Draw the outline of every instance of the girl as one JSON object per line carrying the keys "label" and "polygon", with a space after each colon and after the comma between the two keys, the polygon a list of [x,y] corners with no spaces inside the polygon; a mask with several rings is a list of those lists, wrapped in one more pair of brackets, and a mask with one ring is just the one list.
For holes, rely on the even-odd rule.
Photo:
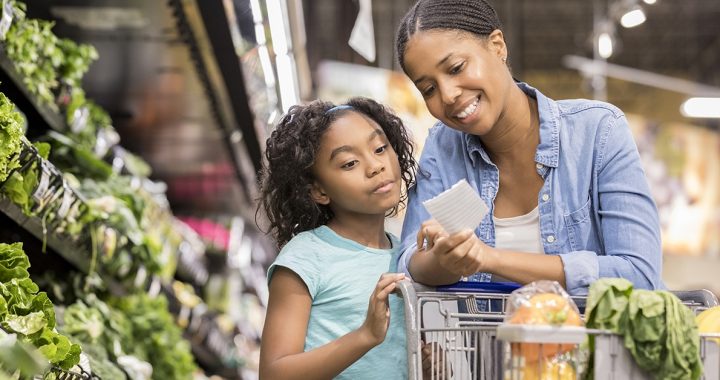
{"label": "girl", "polygon": [[[528,85],[514,80],[507,64],[508,50],[497,14],[485,0],[421,0],[405,15],[397,32],[396,47],[400,65],[421,93],[429,110],[439,121],[430,132],[420,160],[420,170],[429,176],[419,176],[417,184],[410,192],[408,208],[403,227],[403,255],[399,264],[400,270],[408,270],[416,281],[432,284],[453,283],[465,275],[486,282],[493,275],[524,284],[539,279],[557,280],[572,294],[584,294],[591,283],[601,277],[623,277],[633,282],[636,287],[651,289],[662,287],[659,219],[626,118],[618,108],[606,103],[581,99],[554,101]],[[490,213],[473,232],[469,230],[448,236],[437,223],[430,220],[421,203],[441,192],[463,178],[474,186],[490,208]]]}
{"label": "girl", "polygon": [[384,230],[384,218],[395,213],[406,198],[402,188],[413,184],[415,167],[410,140],[400,119],[371,99],[356,98],[339,107],[319,100],[305,106],[292,106],[268,140],[266,151],[267,165],[261,176],[262,205],[270,223],[270,229],[282,250],[268,272],[270,294],[261,348],[260,377],[264,379],[401,379],[407,377],[403,304],[397,297],[389,295],[404,275],[396,273],[399,240]]}

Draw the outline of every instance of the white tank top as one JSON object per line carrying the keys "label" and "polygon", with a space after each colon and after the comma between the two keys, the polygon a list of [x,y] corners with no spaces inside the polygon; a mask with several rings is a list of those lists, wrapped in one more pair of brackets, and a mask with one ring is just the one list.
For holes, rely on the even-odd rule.
{"label": "white tank top", "polygon": [[532,211],[527,214],[519,216],[507,218],[497,218],[493,216],[493,221],[495,226],[496,248],[522,252],[545,254],[540,234],[539,221],[539,210],[536,206]]}

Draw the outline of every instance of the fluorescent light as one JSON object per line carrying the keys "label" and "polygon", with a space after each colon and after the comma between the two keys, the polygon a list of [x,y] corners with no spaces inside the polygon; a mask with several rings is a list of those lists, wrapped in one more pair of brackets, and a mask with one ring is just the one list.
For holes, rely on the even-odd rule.
{"label": "fluorescent light", "polygon": [[598,37],[598,53],[602,58],[606,59],[610,57],[613,53],[613,43],[612,38],[609,33],[603,31]]}
{"label": "fluorescent light", "polygon": [[681,112],[685,117],[704,118],[720,118],[720,97],[693,97],[685,101],[681,106]]}
{"label": "fluorescent light", "polygon": [[651,5],[656,3],[656,0],[643,0],[645,3]]}
{"label": "fluorescent light", "polygon": [[268,18],[273,49],[276,55],[286,54],[290,48],[290,43],[288,40],[288,30],[285,23],[285,15],[283,6],[280,0],[268,0],[266,4],[267,6]]}
{"label": "fluorescent light", "polygon": [[294,60],[291,56],[286,54],[287,55],[282,55],[276,56],[276,63],[281,102],[281,105],[283,112],[287,112],[290,107],[299,103],[299,92],[296,80],[296,72]]}
{"label": "fluorescent light", "polygon": [[627,28],[631,28],[640,25],[646,21],[646,17],[642,9],[637,7],[624,14],[621,18],[620,22],[623,27]]}

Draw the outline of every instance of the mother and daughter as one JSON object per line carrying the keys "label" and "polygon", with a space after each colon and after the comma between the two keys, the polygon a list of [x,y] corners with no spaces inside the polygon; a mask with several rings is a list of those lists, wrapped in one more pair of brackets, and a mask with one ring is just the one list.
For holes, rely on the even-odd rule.
{"label": "mother and daughter", "polygon": [[[602,277],[623,277],[633,282],[636,288],[662,288],[658,215],[624,113],[610,104],[588,100],[552,100],[530,85],[514,80],[508,65],[508,50],[497,13],[485,0],[420,0],[405,14],[396,34],[397,55],[402,69],[420,91],[430,112],[438,121],[430,131],[418,164],[414,161],[412,143],[400,119],[387,108],[369,99],[355,98],[340,106],[321,101],[291,108],[267,140],[266,165],[261,174],[262,207],[281,252],[268,271],[270,294],[261,348],[260,371],[261,379],[406,379],[407,375],[402,301],[392,294],[398,281],[407,278],[432,286],[453,283],[464,277],[480,282],[500,278],[523,284],[542,279],[559,281],[571,294],[583,295],[591,283]],[[443,192],[463,178],[474,187],[491,210],[477,228],[448,235],[425,211],[422,202]],[[408,199],[401,240],[384,230],[384,218],[396,213]],[[428,349],[425,345],[424,366],[429,369]]]}

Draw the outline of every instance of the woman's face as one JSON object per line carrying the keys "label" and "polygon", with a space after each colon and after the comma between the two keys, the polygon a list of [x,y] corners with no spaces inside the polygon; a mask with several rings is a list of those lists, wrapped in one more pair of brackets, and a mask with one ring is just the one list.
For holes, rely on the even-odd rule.
{"label": "woman's face", "polygon": [[457,130],[481,136],[489,132],[503,114],[513,81],[509,71],[503,60],[508,55],[501,31],[497,30],[484,39],[467,32],[436,29],[418,32],[411,37],[407,45],[404,58],[406,72],[421,93],[431,114],[448,126]]}

